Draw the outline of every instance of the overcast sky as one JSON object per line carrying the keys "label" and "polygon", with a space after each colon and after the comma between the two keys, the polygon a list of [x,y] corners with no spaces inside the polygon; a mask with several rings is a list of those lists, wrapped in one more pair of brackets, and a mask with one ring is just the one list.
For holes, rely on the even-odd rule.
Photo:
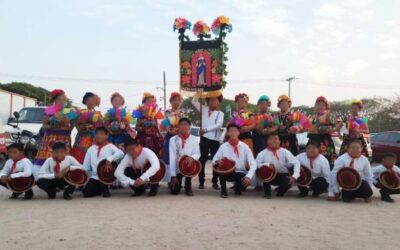
{"label": "overcast sky", "polygon": [[85,91],[92,91],[100,94],[103,100],[102,107],[108,107],[110,94],[117,90],[125,95],[129,106],[137,106],[144,91],[150,91],[161,97],[162,92],[155,87],[162,86],[162,72],[167,71],[167,93],[178,90],[178,38],[171,28],[175,17],[185,17],[193,23],[201,18],[210,25],[215,17],[222,15],[230,17],[234,31],[226,39],[229,45],[228,84],[223,94],[231,99],[237,92],[247,92],[250,96],[250,101],[255,102],[260,94],[268,94],[273,100],[275,106],[278,95],[287,93],[287,83],[282,80],[293,75],[300,78],[293,83],[292,94],[294,104],[312,104],[317,96],[324,95],[331,100],[378,96],[394,96],[400,89],[400,1],[392,0],[373,1],[369,0],[318,1],[292,0],[247,1],[241,0],[187,1],[181,0],[149,1],[55,0],[15,1],[0,0],[0,82],[23,81],[47,88],[63,88],[75,103],[79,103]]}

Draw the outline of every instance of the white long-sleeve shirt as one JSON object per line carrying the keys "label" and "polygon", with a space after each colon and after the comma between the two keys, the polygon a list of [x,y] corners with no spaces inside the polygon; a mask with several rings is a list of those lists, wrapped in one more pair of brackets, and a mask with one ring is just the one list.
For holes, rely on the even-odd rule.
{"label": "white long-sleeve shirt", "polygon": [[200,153],[199,144],[195,136],[191,135],[187,138],[184,147],[182,147],[182,142],[181,138],[177,135],[175,136],[174,136],[170,139],[169,148],[170,163],[169,166],[171,177],[175,177],[176,175],[179,171],[178,165],[178,161],[182,156],[186,155],[191,157],[195,160],[198,160],[200,157]]}
{"label": "white long-sleeve shirt", "polygon": [[150,164],[150,168],[145,171],[145,172],[141,174],[140,179],[146,182],[160,169],[160,165],[159,160],[156,155],[153,151],[147,148],[142,148],[141,152],[132,162],[132,157],[127,153],[119,164],[115,172],[115,177],[121,182],[123,186],[129,186],[127,185],[133,186],[136,181],[129,177],[124,174],[125,169],[129,167],[133,167],[137,169],[141,169],[148,161]]}
{"label": "white long-sleeve shirt", "polygon": [[[385,171],[388,170],[385,166],[381,165],[377,165],[379,166],[372,167],[373,179],[373,183],[377,183],[379,179],[380,174]],[[399,167],[395,165],[393,168],[394,172],[398,174],[400,177],[400,169]]]}
{"label": "white long-sleeve shirt", "polygon": [[123,151],[118,148],[114,145],[110,143],[101,148],[101,150],[99,156],[97,156],[98,147],[97,145],[93,145],[87,150],[83,165],[86,170],[90,173],[91,178],[98,180],[97,171],[97,166],[100,161],[104,159],[105,159],[111,162],[116,161],[124,157],[124,155]]}
{"label": "white long-sleeve shirt", "polygon": [[[350,167],[352,159],[353,159],[348,153],[346,153],[337,158],[334,164],[334,168],[332,169],[331,176],[331,186],[330,184],[328,195],[330,196],[334,196],[334,194],[339,193],[339,186],[337,182],[337,172],[342,168],[346,167]],[[353,167],[360,175],[362,179],[366,181],[369,185],[372,185],[372,169],[368,160],[365,156],[362,155],[358,158],[354,158]]]}
{"label": "white long-sleeve shirt", "polygon": [[306,167],[310,169],[312,173],[312,178],[314,179],[318,177],[324,177],[329,185],[330,182],[330,174],[331,174],[329,162],[323,155],[319,154],[316,158],[312,160],[313,164],[313,168],[311,168],[311,159],[308,158],[306,153],[305,152],[296,156],[297,159],[300,163],[300,165]]}
{"label": "white long-sleeve shirt", "polygon": [[[43,178],[48,179],[54,179],[55,177],[54,167],[56,166],[56,161],[51,157],[44,162],[39,171],[38,178],[39,179]],[[72,156],[67,155],[64,160],[60,162],[60,171],[61,171],[66,168],[70,168],[71,170],[76,169],[84,169],[82,165]]]}
{"label": "white long-sleeve shirt", "polygon": [[[234,161],[236,167],[235,172],[244,173],[247,177],[251,179],[254,175],[257,168],[257,165],[252,152],[248,146],[244,142],[239,141],[237,146],[238,148],[238,156],[234,151],[234,147],[228,142],[223,143],[219,148],[212,160],[213,164],[225,157]],[[249,167],[249,170],[246,170],[247,163]]]}
{"label": "white long-sleeve shirt", "polygon": [[[209,107],[205,105],[202,105],[202,127],[205,131],[205,133],[201,136],[203,136],[211,140],[213,140],[218,141],[220,138],[222,125],[223,127],[224,114],[222,111],[216,110],[210,111]],[[192,104],[199,112],[200,110],[200,104],[197,98],[193,98],[192,100]]]}
{"label": "white long-sleeve shirt", "polygon": [[277,171],[277,173],[289,173],[289,168],[293,166],[293,175],[292,175],[296,180],[300,175],[300,163],[297,159],[291,152],[283,148],[280,148],[276,150],[276,154],[275,156],[274,152],[266,148],[257,155],[256,160],[258,168],[259,168],[264,165],[267,165],[272,164],[276,167]]}
{"label": "white long-sleeve shirt", "polygon": [[[11,178],[28,177],[32,175],[32,164],[30,160],[26,158],[19,160],[16,164],[16,168],[10,176]],[[4,176],[8,176],[10,174],[12,166],[14,162],[12,159],[8,159],[5,164],[0,174],[0,177]]]}

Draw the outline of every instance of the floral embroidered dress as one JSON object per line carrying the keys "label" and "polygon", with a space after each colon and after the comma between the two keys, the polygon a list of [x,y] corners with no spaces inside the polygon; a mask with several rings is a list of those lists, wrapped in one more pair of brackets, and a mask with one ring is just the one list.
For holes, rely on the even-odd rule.
{"label": "floral embroidered dress", "polygon": [[264,113],[258,113],[254,115],[255,119],[256,125],[252,132],[253,143],[254,147],[254,151],[255,155],[256,155],[267,147],[267,144],[268,134],[263,131],[268,128],[274,128],[275,126],[274,121],[274,117],[268,112]]}
{"label": "floral embroidered dress", "polygon": [[[233,112],[232,116],[228,124],[234,123],[235,124],[239,127],[248,126],[250,126],[255,122],[253,118],[254,118],[254,114],[251,112],[247,110],[238,110],[240,111]],[[239,139],[243,142],[250,147],[251,150],[254,154],[254,147],[252,137],[252,133],[253,132],[250,131],[246,132],[241,132],[239,136]]]}
{"label": "floral embroidered dress", "polygon": [[84,109],[80,109],[77,113],[78,117],[77,118],[76,126],[78,133],[76,136],[74,145],[71,151],[71,155],[74,156],[82,165],[86,153],[88,149],[93,143],[95,132],[96,127],[103,126],[103,119],[102,115],[100,111]]}
{"label": "floral embroidered dress", "polygon": [[69,153],[71,146],[71,137],[72,123],[76,121],[77,115],[75,109],[67,108],[66,105],[51,105],[46,108],[44,113],[44,117],[43,126],[45,129],[44,135],[40,144],[34,163],[34,165],[38,166],[42,166],[46,159],[52,156],[52,147],[55,142],[62,142],[66,144]]}
{"label": "floral embroidered dress", "polygon": [[130,133],[132,132],[130,125],[133,121],[133,117],[129,111],[126,107],[120,107],[116,108],[110,108],[106,113],[104,117],[104,125],[108,128],[109,132],[109,136],[108,141],[116,146],[122,150],[124,150],[124,144],[126,139],[130,137]]}
{"label": "floral embroidered dress", "polygon": [[169,142],[171,138],[177,134],[178,123],[180,119],[184,117],[184,115],[183,111],[179,110],[174,110],[170,109],[165,111],[165,118],[166,119],[162,120],[161,125],[162,129],[166,130],[167,132],[164,138],[163,157],[164,162],[169,165]]}
{"label": "floral embroidered dress", "polygon": [[343,140],[340,151],[340,155],[341,155],[347,152],[347,148],[350,140],[353,139],[359,139],[362,143],[362,153],[365,157],[369,157],[367,146],[367,144],[362,131],[368,131],[368,118],[360,115],[355,116],[351,115],[349,115],[345,117],[344,122],[346,129],[345,129],[347,133],[343,136]]}
{"label": "floral embroidered dress", "polygon": [[336,116],[330,111],[326,111],[324,112],[318,113],[311,117],[311,124],[308,135],[308,139],[317,141],[320,145],[320,150],[321,154],[325,156],[328,160],[330,164],[331,168],[332,168],[337,156],[335,150],[335,146],[330,133],[329,130],[337,124],[338,120],[337,116]]}

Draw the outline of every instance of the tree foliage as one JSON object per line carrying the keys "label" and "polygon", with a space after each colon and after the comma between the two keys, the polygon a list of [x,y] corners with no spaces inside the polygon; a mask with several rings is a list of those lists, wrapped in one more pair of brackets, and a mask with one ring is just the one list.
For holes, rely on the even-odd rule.
{"label": "tree foliage", "polygon": [[1,84],[0,82],[0,89],[1,89],[18,94],[30,97],[37,99],[38,102],[40,102],[44,104],[48,104],[49,102],[50,96],[50,92],[46,89],[39,87],[34,86],[30,84],[21,82],[11,82],[13,83]]}

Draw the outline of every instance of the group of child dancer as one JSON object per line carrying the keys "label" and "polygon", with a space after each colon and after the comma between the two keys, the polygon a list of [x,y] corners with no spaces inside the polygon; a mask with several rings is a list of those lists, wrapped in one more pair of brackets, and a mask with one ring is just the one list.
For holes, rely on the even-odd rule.
{"label": "group of child dancer", "polygon": [[[250,185],[264,188],[264,198],[270,199],[272,195],[271,185],[276,187],[276,196],[283,196],[291,187],[295,186],[302,166],[311,169],[313,179],[309,187],[299,187],[299,197],[306,197],[312,189],[312,197],[316,197],[328,190],[328,200],[341,200],[348,202],[356,198],[362,198],[369,202],[373,192],[371,188],[373,184],[380,189],[381,199],[388,202],[394,202],[390,195],[400,193],[400,189],[395,190],[386,188],[379,183],[379,175],[384,171],[390,170],[400,176],[400,168],[395,165],[397,159],[395,154],[387,153],[378,167],[370,167],[364,134],[368,133],[368,123],[366,118],[359,115],[363,105],[361,101],[352,101],[350,114],[343,118],[339,118],[331,111],[329,101],[323,96],[317,98],[315,104],[315,114],[308,116],[300,111],[291,109],[292,101],[289,96],[283,95],[278,98],[277,104],[279,111],[274,114],[270,111],[271,101],[269,97],[263,94],[257,101],[258,110],[253,114],[248,108],[249,96],[243,93],[235,95],[236,111],[231,114],[228,124],[224,124],[224,113],[219,109],[223,98],[221,93],[206,96],[204,106],[196,96],[191,102],[195,108],[202,111],[202,128],[200,132],[200,144],[190,132],[191,123],[181,108],[183,98],[179,93],[173,92],[169,99],[172,108],[162,113],[156,103],[156,99],[151,93],[144,93],[141,105],[131,113],[124,105],[124,97],[118,93],[113,93],[110,100],[113,107],[103,114],[95,109],[100,103],[100,99],[96,94],[88,92],[84,96],[82,102],[87,108],[77,110],[67,109],[67,98],[63,90],[57,89],[51,92],[52,105],[46,108],[43,124],[45,133],[36,158],[33,164],[24,157],[23,146],[19,144],[8,145],[8,159],[0,175],[0,184],[7,188],[6,183],[14,178],[34,176],[37,186],[45,191],[50,199],[55,199],[57,191],[62,189],[64,199],[70,200],[75,188],[64,180],[66,173],[72,168],[80,168],[88,171],[90,179],[81,190],[84,197],[102,196],[110,197],[109,185],[103,184],[99,179],[97,172],[98,162],[105,160],[108,167],[114,162],[119,162],[114,174],[118,181],[117,185],[128,186],[134,191],[133,196],[143,195],[149,188],[148,196],[156,196],[159,184],[148,184],[149,180],[160,168],[160,158],[167,165],[165,179],[172,194],[178,194],[183,188],[187,196],[193,196],[192,178],[183,176],[179,171],[178,162],[182,156],[190,156],[188,161],[200,161],[202,167],[199,175],[199,189],[204,189],[206,162],[211,154],[212,164],[220,164],[226,158],[235,161],[235,171],[227,175],[219,175],[213,171],[212,187],[220,192],[221,197],[228,198],[226,182],[233,182],[234,193],[239,196]],[[354,168],[361,176],[362,182],[359,188],[352,191],[340,190],[336,177],[338,170],[344,167]],[[255,176],[257,168],[268,165],[274,165],[278,173],[272,182],[264,183]],[[339,157],[337,157],[332,139],[332,134],[339,131],[345,134]],[[308,131],[309,140],[304,153],[300,153],[296,134]],[[71,148],[71,131],[75,126],[78,131],[74,144]],[[225,142],[220,144],[221,133],[223,125],[227,126]],[[33,191],[29,190],[25,192],[24,199],[32,199]],[[10,198],[14,199],[19,197],[20,193],[13,193]],[[150,167],[143,171],[144,164],[150,164]]]}

